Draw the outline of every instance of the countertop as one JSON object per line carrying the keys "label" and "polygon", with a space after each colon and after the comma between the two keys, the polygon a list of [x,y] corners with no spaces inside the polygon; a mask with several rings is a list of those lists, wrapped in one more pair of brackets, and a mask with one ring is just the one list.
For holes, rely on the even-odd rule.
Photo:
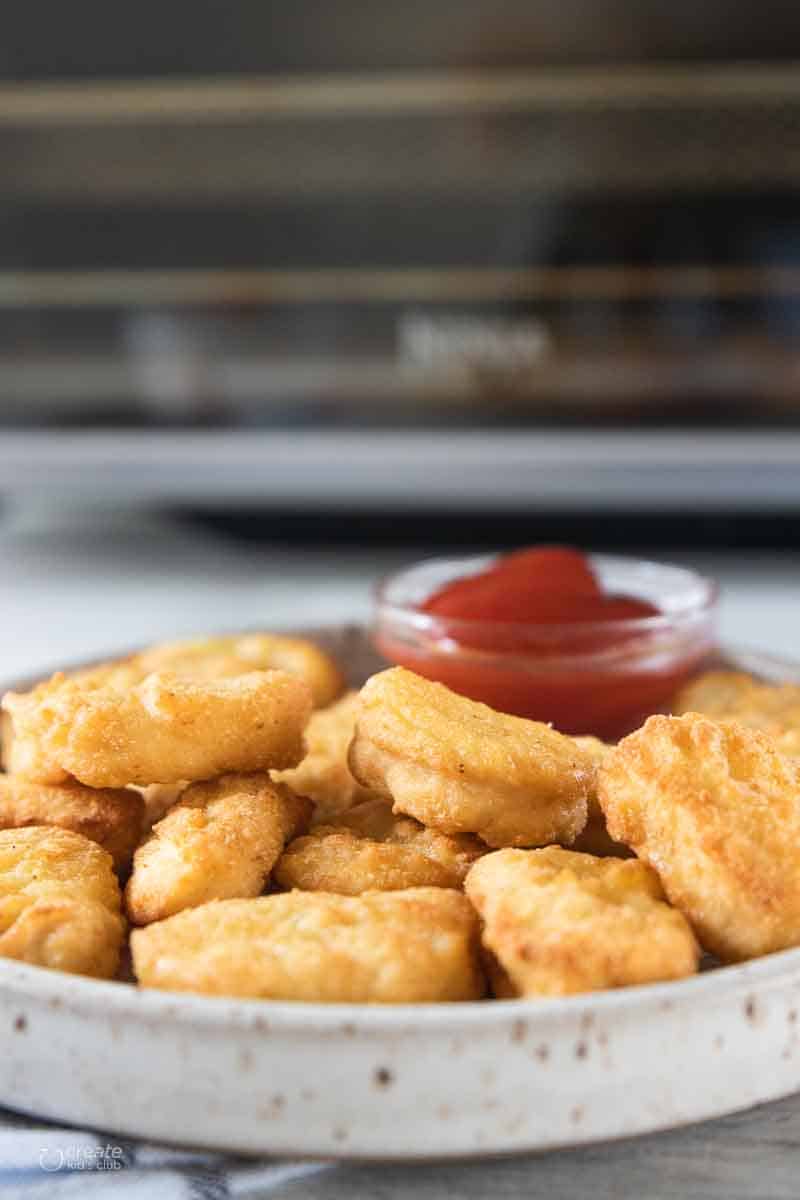
{"label": "countertop", "polygon": [[[29,509],[0,525],[0,677],[9,678],[112,653],[155,639],[258,625],[275,628],[369,619],[373,583],[383,574],[432,552],[421,537],[419,547],[402,550],[318,548],[237,544],[197,528],[139,514],[99,509],[61,512]],[[729,643],[800,658],[800,629],[797,599],[800,594],[800,554],[701,554],[670,552],[669,559],[698,567],[718,579],[722,587],[721,635]]]}

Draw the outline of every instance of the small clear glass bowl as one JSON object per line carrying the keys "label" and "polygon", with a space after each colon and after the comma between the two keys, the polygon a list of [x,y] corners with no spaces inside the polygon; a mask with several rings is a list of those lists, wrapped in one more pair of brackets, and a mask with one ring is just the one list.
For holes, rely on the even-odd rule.
{"label": "small clear glass bowl", "polygon": [[419,606],[447,582],[483,571],[498,555],[425,560],[384,579],[377,588],[373,640],[378,651],[388,659],[502,711],[549,722],[564,732],[615,739],[639,725],[646,716],[667,707],[673,694],[710,659],[716,648],[718,588],[712,580],[684,567],[614,556],[594,555],[589,558],[604,592],[648,600],[660,609],[659,616],[600,622],[532,623],[454,619],[426,613]]}

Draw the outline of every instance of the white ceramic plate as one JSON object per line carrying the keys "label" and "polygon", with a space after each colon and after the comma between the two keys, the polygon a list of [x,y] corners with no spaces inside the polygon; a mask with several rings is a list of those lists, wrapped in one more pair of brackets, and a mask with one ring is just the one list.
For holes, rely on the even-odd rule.
{"label": "white ceramic plate", "polygon": [[[800,950],[791,950],[740,966],[718,969],[691,980],[555,1000],[382,1007],[245,1002],[137,990],[129,984],[93,981],[7,961],[0,963],[0,1103],[44,1117],[93,1126],[114,1133],[249,1153],[348,1158],[430,1159],[525,1152],[643,1133],[720,1115],[800,1089]],[[362,637],[353,630],[329,635],[345,651],[355,682],[367,663]],[[791,664],[749,656],[747,666],[770,676],[792,674]]]}

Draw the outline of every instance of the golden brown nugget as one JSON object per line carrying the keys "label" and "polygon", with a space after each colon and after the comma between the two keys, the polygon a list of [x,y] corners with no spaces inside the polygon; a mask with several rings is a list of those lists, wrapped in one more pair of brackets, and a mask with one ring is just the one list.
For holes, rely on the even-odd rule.
{"label": "golden brown nugget", "polygon": [[0,829],[12,829],[30,826],[56,826],[73,831],[97,843],[110,853],[117,871],[125,871],[130,864],[133,852],[139,840],[144,804],[141,795],[130,789],[90,789],[74,781],[60,785],[44,785],[35,783],[18,776],[0,775]]}
{"label": "golden brown nugget", "polygon": [[535,846],[557,841],[571,843],[586,826],[589,774],[584,757],[571,740],[546,725],[497,712],[398,666],[373,676],[362,689],[360,714],[349,758],[351,772],[364,785],[393,800],[393,808],[447,834],[475,833],[490,846]]}
{"label": "golden brown nugget", "polygon": [[310,686],[315,707],[327,706],[340,695],[344,686],[343,677],[335,661],[317,645],[306,639],[267,633],[249,633],[237,635],[195,638],[154,645],[135,657],[135,661],[145,674],[155,671],[166,671],[186,678],[208,680],[234,676],[258,670],[278,669],[300,677]]}
{"label": "golden brown nugget", "polygon": [[[10,710],[3,709],[2,713],[3,729],[3,766],[8,773],[52,784],[70,781],[71,775],[53,759],[46,756],[40,739],[27,721],[15,723]],[[90,667],[66,673],[61,672],[38,684],[29,692],[24,694],[26,711],[32,711],[39,702],[46,704],[53,691],[54,680],[61,681],[68,678],[86,690],[110,688],[122,693],[142,681],[142,672],[134,667],[132,659],[97,664]]]}
{"label": "golden brown nugget", "polygon": [[635,859],[598,858],[553,846],[538,850],[502,850],[479,859],[468,874],[464,889],[483,920],[483,942],[507,974],[514,992],[522,996],[555,996],[683,978],[696,972],[700,952],[686,918],[665,903],[656,872]]}
{"label": "golden brown nugget", "polygon": [[[248,674],[256,670],[280,669],[304,679],[311,689],[315,707],[331,704],[343,690],[343,676],[331,656],[307,639],[261,633],[219,637],[207,637],[160,643],[121,659],[105,661],[64,673],[64,677],[78,683],[85,689],[111,688],[123,693],[137,686],[150,674],[167,672],[185,680],[205,682]],[[2,759],[5,769],[11,773],[43,775],[41,748],[23,739],[14,747],[14,733],[10,715],[2,713]],[[49,782],[65,781],[69,774],[52,761],[46,769]],[[30,695],[46,697],[49,686],[46,682],[37,686]]]}
{"label": "golden brown nugget", "polygon": [[736,672],[708,672],[687,685],[675,698],[672,710],[677,714],[697,712],[718,720],[735,720],[750,728],[759,729],[773,738],[781,751],[794,757],[800,757],[800,686],[793,684],[768,684],[759,682],[749,675]]}
{"label": "golden brown nugget", "polygon": [[348,897],[316,892],[294,892],[243,900],[217,901],[132,932],[131,943],[135,975],[144,987],[249,998],[319,1002],[400,1003],[476,1000],[484,994],[485,983],[479,960],[478,923],[473,909],[461,892],[438,888],[421,888]]}
{"label": "golden brown nugget", "polygon": [[120,692],[124,692],[137,685],[151,672],[144,669],[137,655],[130,655],[121,659],[102,661],[86,667],[62,672],[65,676],[87,688],[102,688],[111,687]]}
{"label": "golden brown nugget", "polygon": [[4,712],[0,712],[0,767],[5,771],[9,771],[13,753],[12,749],[13,737],[13,725],[10,715]]}
{"label": "golden brown nugget", "polygon": [[573,850],[601,857],[630,857],[632,853],[628,848],[613,840],[609,835],[604,814],[600,805],[597,790],[597,782],[600,769],[613,746],[591,736],[578,736],[573,738],[574,745],[585,755],[586,765],[590,780],[587,801],[588,814],[586,826],[571,845]]}
{"label": "golden brown nugget", "polygon": [[40,966],[102,978],[111,978],[117,970],[125,923],[120,914],[120,893],[110,855],[94,842],[71,831],[49,826],[0,831],[0,955]]}
{"label": "golden brown nugget", "polygon": [[754,677],[746,673],[734,671],[713,670],[702,673],[683,687],[675,696],[672,707],[673,713],[679,715],[685,712],[701,712],[711,716],[726,715],[747,704],[750,696],[758,686]]}
{"label": "golden brown nugget", "polygon": [[800,944],[800,767],[795,760],[781,754],[768,736],[734,722],[718,723],[696,713],[677,717],[653,716],[641,728],[621,741],[600,772],[599,793],[611,835],[631,846],[639,857],[656,868],[668,899],[689,918],[705,948],[725,961],[741,960]]}
{"label": "golden brown nugget", "polygon": [[235,635],[198,637],[155,644],[121,659],[109,660],[67,672],[68,677],[88,687],[113,687],[119,691],[130,690],[150,674],[165,672],[186,679],[201,681],[229,678],[259,670],[279,669],[303,678],[311,688],[315,706],[321,707],[331,703],[343,690],[343,678],[338,666],[331,656],[310,640],[277,634],[247,633]]}
{"label": "golden brown nugget", "polygon": [[426,886],[460,888],[470,866],[486,849],[485,845],[470,835],[449,836],[426,828],[412,818],[393,815],[390,803],[383,800],[371,800],[357,806],[341,816],[337,825],[316,826],[310,833],[291,842],[277,863],[272,877],[283,888],[357,895],[370,890],[387,891]]}
{"label": "golden brown nugget", "polygon": [[[49,680],[38,684],[28,693],[5,693],[2,702],[2,710],[5,723],[3,739],[3,765],[6,773],[48,784],[68,783],[71,775],[51,757],[46,754],[44,747],[27,716],[34,713],[40,704],[45,704],[59,682],[66,677],[61,673],[57,673]],[[19,717],[14,716],[13,709],[19,711]]]}
{"label": "golden brown nugget", "polygon": [[168,784],[155,784],[136,789],[142,797],[143,803],[143,810],[141,830],[142,838],[147,836],[155,824],[159,822],[177,802],[182,794],[189,785],[188,781],[184,780]]}
{"label": "golden brown nugget", "polygon": [[336,823],[337,816],[358,804],[373,797],[373,793],[359,784],[352,775],[348,765],[348,751],[355,732],[355,725],[360,703],[358,692],[349,692],[335,703],[312,714],[305,733],[307,754],[297,767],[275,774],[275,778],[285,783],[296,792],[310,797],[315,803],[314,823]]}
{"label": "golden brown nugget", "polygon": [[266,773],[227,775],[213,781],[193,784],[186,790],[135,853],[133,870],[125,891],[126,913],[133,924],[142,925],[169,917],[186,908],[198,906],[214,899],[245,898],[259,895],[286,842],[310,817],[311,802],[272,782]]}
{"label": "golden brown nugget", "polygon": [[164,674],[154,674],[124,693],[107,686],[88,687],[59,675],[27,695],[6,694],[2,705],[13,716],[15,735],[29,747],[24,775],[41,782],[62,782],[64,771],[91,787],[113,787],[205,779],[227,772],[278,769],[296,765],[304,751],[303,731],[311,711],[310,691],[302,679],[284,672],[266,671],[202,683],[183,680]]}

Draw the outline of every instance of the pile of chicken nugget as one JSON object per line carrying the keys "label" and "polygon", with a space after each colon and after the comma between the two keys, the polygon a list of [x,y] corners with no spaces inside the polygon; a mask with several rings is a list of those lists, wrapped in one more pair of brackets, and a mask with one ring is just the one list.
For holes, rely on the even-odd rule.
{"label": "pile of chicken nugget", "polygon": [[411,1003],[556,996],[686,977],[697,971],[703,952],[720,962],[741,961],[800,943],[800,687],[767,685],[737,673],[708,672],[675,697],[674,715],[655,715],[616,746],[562,734],[546,725],[501,713],[401,668],[386,669],[345,695],[339,667],[321,648],[300,638],[255,634],[157,645],[130,658],[51,678],[25,694],[6,694],[0,784],[0,956],[98,978],[134,977],[142,987],[251,998],[324,1002]]}

